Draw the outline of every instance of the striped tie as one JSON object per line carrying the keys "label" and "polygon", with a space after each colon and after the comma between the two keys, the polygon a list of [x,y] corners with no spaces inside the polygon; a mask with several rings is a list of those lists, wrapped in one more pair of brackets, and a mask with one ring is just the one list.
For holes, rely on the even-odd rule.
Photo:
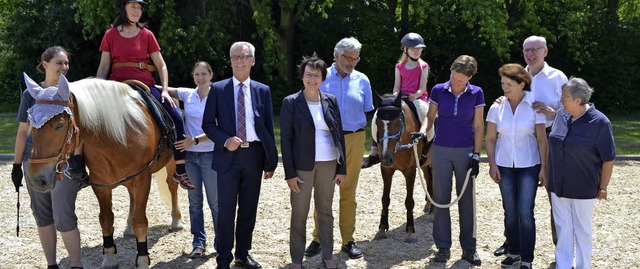
{"label": "striped tie", "polygon": [[240,83],[238,88],[237,107],[237,137],[241,139],[244,142],[246,142],[246,130],[245,109],[244,94],[243,89],[243,85],[244,84]]}

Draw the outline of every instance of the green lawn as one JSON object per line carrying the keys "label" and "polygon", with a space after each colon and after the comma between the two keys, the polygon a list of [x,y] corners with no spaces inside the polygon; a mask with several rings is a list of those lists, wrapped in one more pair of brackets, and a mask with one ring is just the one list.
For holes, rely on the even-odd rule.
{"label": "green lawn", "polygon": [[[617,149],[617,154],[622,155],[640,155],[640,112],[634,113],[608,115],[613,125],[614,133]],[[17,129],[16,113],[0,113],[0,153],[13,153],[15,137]],[[367,135],[367,139],[364,153],[368,155],[371,142],[369,125],[366,129]],[[276,117],[276,128],[275,133],[278,149],[280,145],[279,138],[279,122]]]}

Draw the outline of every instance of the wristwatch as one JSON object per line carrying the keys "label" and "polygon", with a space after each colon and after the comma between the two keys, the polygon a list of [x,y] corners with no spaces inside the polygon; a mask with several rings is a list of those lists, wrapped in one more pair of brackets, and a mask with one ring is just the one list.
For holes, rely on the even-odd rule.
{"label": "wristwatch", "polygon": [[469,153],[469,157],[473,158],[474,159],[479,161],[479,153],[473,152],[474,153]]}

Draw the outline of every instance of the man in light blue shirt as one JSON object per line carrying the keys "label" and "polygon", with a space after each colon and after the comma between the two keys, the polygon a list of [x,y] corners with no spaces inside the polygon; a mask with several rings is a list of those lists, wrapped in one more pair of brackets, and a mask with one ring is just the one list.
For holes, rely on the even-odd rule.
{"label": "man in light blue shirt", "polygon": [[[355,243],[353,236],[355,229],[356,203],[355,199],[357,185],[364,153],[365,134],[364,129],[367,123],[366,113],[374,109],[370,82],[366,75],[354,69],[360,59],[360,52],[362,45],[357,39],[350,37],[339,40],[334,49],[334,62],[328,70],[326,80],[320,85],[320,91],[332,94],[336,97],[342,118],[343,132],[345,138],[347,173],[346,179],[340,185],[340,199],[339,224],[342,241],[342,251],[346,252],[352,260],[363,257],[362,252]],[[314,256],[320,253],[320,247],[317,229],[313,230],[313,240],[304,252],[307,257]],[[314,213],[314,218],[317,228],[317,220]]]}

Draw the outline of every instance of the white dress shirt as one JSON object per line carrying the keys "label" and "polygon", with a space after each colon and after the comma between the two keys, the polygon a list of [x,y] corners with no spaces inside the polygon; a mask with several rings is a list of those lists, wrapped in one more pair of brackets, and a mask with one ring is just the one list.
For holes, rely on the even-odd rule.
{"label": "white dress shirt", "polygon": [[[242,142],[252,142],[260,140],[256,134],[255,125],[254,115],[251,96],[250,85],[250,78],[247,78],[247,80],[243,81],[243,88],[245,108],[246,134],[246,141]],[[240,81],[233,77],[234,97],[234,109],[237,116],[237,109],[238,89]]]}
{"label": "white dress shirt", "polygon": [[512,109],[509,101],[505,100],[499,104],[493,103],[487,115],[487,121],[496,124],[497,133],[498,133],[495,150],[496,165],[511,168],[520,168],[531,167],[540,164],[540,157],[537,140],[535,134],[535,124],[545,124],[545,116],[540,113],[536,113],[532,106],[533,101],[532,94],[525,91],[524,96],[522,100],[515,109],[515,113],[512,113]]}
{"label": "white dress shirt", "polygon": [[[557,111],[562,107],[561,101],[562,91],[562,87],[568,80],[565,74],[561,71],[550,66],[545,62],[544,66],[539,73],[532,77],[531,88],[531,92],[533,95],[533,100],[541,102]],[[552,125],[554,117],[546,117],[545,127],[548,127]],[[527,66],[527,70],[529,70],[529,66]]]}

